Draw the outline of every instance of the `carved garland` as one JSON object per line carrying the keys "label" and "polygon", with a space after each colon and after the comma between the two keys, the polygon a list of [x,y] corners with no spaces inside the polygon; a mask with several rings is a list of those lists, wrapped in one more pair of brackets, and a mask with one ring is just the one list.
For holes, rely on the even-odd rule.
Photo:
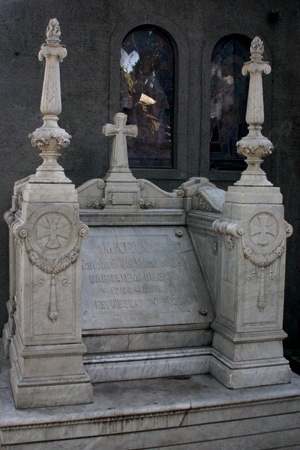
{"label": "carved garland", "polygon": [[283,254],[285,246],[285,241],[283,241],[274,251],[269,253],[265,255],[256,253],[254,252],[248,247],[243,242],[242,246],[244,255],[246,259],[247,259],[254,265],[260,268],[266,268],[272,264]]}

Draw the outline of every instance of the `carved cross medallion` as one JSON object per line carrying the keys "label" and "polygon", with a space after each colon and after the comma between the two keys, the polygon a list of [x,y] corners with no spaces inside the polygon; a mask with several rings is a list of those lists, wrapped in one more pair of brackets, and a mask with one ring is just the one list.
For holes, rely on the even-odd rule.
{"label": "carved cross medallion", "polygon": [[251,237],[254,242],[259,245],[263,245],[264,246],[269,244],[274,241],[274,240],[277,235],[277,225],[274,217],[269,214],[259,214],[255,217],[256,223],[252,221],[250,225],[251,233]]}
{"label": "carved cross medallion", "polygon": [[70,237],[70,226],[67,220],[62,216],[58,214],[54,213],[49,213],[41,218],[37,224],[36,235],[38,240],[43,239],[47,240],[45,247],[49,249],[57,249],[61,247],[61,243],[59,242],[59,238],[66,240]]}

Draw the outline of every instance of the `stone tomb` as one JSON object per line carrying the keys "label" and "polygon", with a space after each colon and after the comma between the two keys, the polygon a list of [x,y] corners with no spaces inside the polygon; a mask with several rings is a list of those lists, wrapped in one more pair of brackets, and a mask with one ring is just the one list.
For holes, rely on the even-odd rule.
{"label": "stone tomb", "polygon": [[168,194],[149,181],[135,179],[128,165],[126,137],[138,135],[137,126],[126,125],[127,116],[122,113],[116,114],[113,124],[107,124],[102,128],[105,135],[113,138],[110,166],[104,179],[89,180],[76,190],[57,162],[60,150],[69,144],[71,138],[57,123],[61,108],[59,76],[59,61],[66,56],[66,49],[59,44],[60,28],[56,19],[51,19],[47,31],[47,39],[39,54],[41,60],[46,58],[45,75],[41,104],[44,124],[31,135],[31,143],[42,151],[43,164],[37,168],[36,174],[15,184],[12,207],[5,215],[10,231],[10,297],[7,305],[10,318],[4,329],[4,349],[10,359],[12,392],[17,409],[87,403],[93,402],[93,388],[90,382],[124,382],[130,380],[165,377],[187,380],[192,375],[211,374],[227,387],[235,389],[290,383],[291,374],[288,362],[283,356],[282,341],[285,337],[282,327],[286,241],[293,229],[284,219],[280,188],[273,187],[260,167],[263,157],[272,153],[272,143],[260,133],[263,122],[262,72],[269,73],[271,67],[262,60],[263,44],[258,37],[251,44],[251,61],[244,66],[243,74],[251,73],[247,111],[249,134],[238,143],[238,152],[246,157],[247,168],[238,182],[225,193],[203,178],[192,178]]}
{"label": "stone tomb", "polygon": [[[114,117],[115,124],[106,124],[103,128],[104,135],[114,137],[109,170],[104,180],[92,180],[77,188],[82,220],[90,226],[90,236],[82,250],[82,277],[83,337],[89,354],[85,358],[87,371],[92,381],[107,381],[209,372],[209,349],[202,349],[212,342],[212,331],[209,326],[214,317],[212,305],[190,236],[186,227],[186,210],[184,206],[187,200],[184,189],[180,188],[171,194],[163,191],[149,181],[135,179],[128,165],[126,136],[137,136],[137,127],[126,125],[126,114],[119,113]],[[196,189],[202,183],[199,179],[189,183]]]}
{"label": "stone tomb", "polygon": [[[167,348],[174,359],[174,353],[170,349],[197,347],[210,344],[212,336],[209,326],[213,318],[213,311],[204,280],[186,226],[153,226],[91,227],[90,236],[82,250],[83,310],[83,330],[84,340],[90,353],[126,352],[137,352],[164,349],[166,358]],[[152,351],[152,360],[151,377],[169,373],[170,367],[158,368],[153,363],[155,358]],[[136,355],[138,359],[135,363],[135,373],[122,373],[122,378],[143,377],[144,370],[136,372],[140,362],[141,355]],[[188,370],[186,363],[171,369],[181,375],[183,370]],[[111,370],[98,380],[119,376]],[[147,377],[151,368],[147,367]],[[189,369],[195,371],[195,367]]]}

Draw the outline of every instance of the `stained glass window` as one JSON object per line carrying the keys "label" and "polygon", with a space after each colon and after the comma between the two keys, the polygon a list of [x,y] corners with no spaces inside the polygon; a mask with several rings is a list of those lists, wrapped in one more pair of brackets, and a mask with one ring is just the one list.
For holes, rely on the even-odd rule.
{"label": "stained glass window", "polygon": [[211,83],[210,116],[211,123],[210,130],[211,134],[210,149],[210,165],[212,170],[239,170],[243,169],[245,164],[243,160],[236,152],[236,142],[248,133],[247,124],[245,120],[248,90],[249,78],[242,75],[241,70],[244,62],[248,61],[250,56],[250,39],[242,35],[230,35],[220,40],[215,47],[212,55],[211,68]]}
{"label": "stained glass window", "polygon": [[174,50],[169,38],[159,29],[147,26],[135,29],[126,36],[122,43],[120,64],[121,68],[121,110],[128,115],[128,124],[136,124],[138,128],[138,137],[127,139],[129,161],[130,167],[141,168],[172,168],[173,158],[173,123],[174,101]]}

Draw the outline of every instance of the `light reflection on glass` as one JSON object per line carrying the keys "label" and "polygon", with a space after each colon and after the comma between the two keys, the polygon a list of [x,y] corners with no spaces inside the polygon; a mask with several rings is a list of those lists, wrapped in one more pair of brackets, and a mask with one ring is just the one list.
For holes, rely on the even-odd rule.
{"label": "light reflection on glass", "polygon": [[128,124],[136,124],[138,128],[138,135],[136,139],[130,138],[127,143],[128,147],[129,163],[131,167],[145,167],[168,168],[172,167],[173,139],[174,77],[174,54],[172,46],[168,38],[155,28],[144,27],[136,29],[127,35],[122,43],[120,64],[121,68],[121,110],[128,115]]}
{"label": "light reflection on glass", "polygon": [[231,35],[220,40],[215,47],[212,55],[211,72],[211,88],[210,111],[211,124],[210,161],[211,169],[218,170],[240,170],[244,168],[244,163],[241,157],[236,153],[236,142],[247,134],[247,124],[245,120],[249,79],[241,74],[241,70],[243,65],[249,58],[250,39],[241,35]]}

